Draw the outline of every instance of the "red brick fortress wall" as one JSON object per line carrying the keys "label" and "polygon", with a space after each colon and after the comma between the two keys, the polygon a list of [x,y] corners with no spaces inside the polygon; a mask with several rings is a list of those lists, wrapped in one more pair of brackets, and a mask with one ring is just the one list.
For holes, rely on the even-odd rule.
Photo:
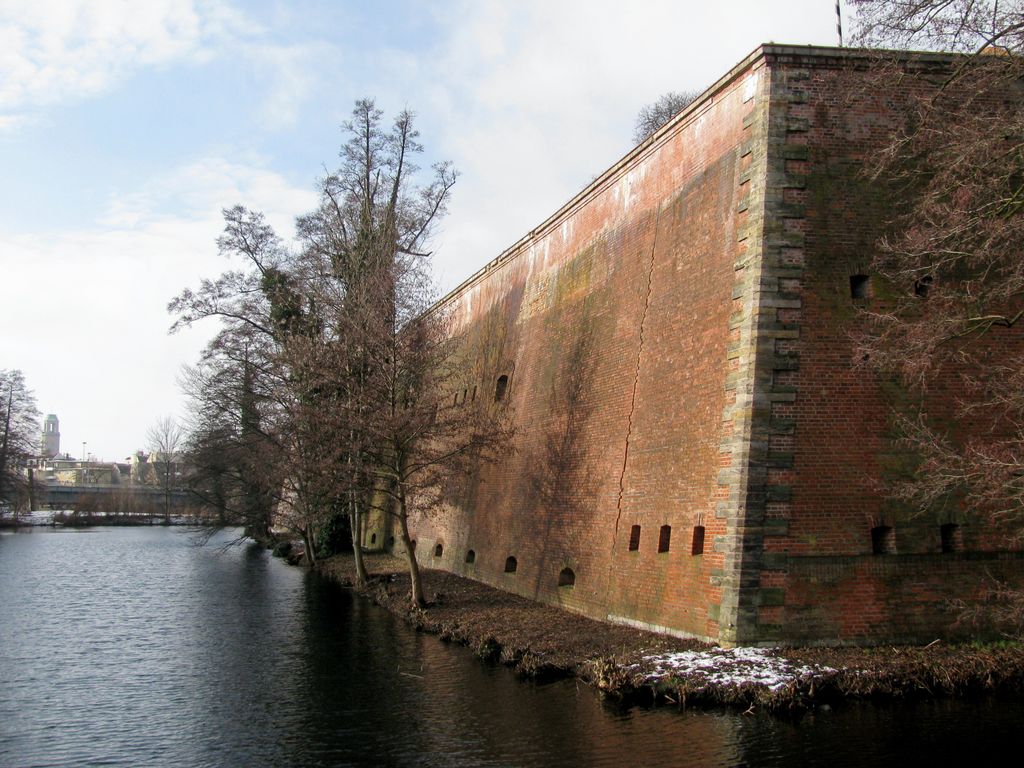
{"label": "red brick fortress wall", "polygon": [[[934,87],[921,69],[945,66],[943,56],[909,55],[907,69],[885,86],[866,87],[863,52],[771,45],[755,51],[652,138],[635,149],[568,204],[446,298],[465,359],[465,378],[451,395],[453,409],[499,397],[517,427],[513,446],[496,464],[481,463],[441,513],[411,521],[418,561],[585,614],[732,644],[867,644],[929,641],[966,632],[951,601],[976,597],[997,578],[1024,585],[1024,556],[1002,530],[965,510],[913,516],[887,502],[879,483],[907,455],[896,443],[889,416],[906,392],[856,361],[851,335],[888,289],[877,282],[864,299],[851,296],[851,275],[870,275],[871,256],[894,201],[863,173],[866,159],[882,148],[916,90]],[[953,421],[960,386],[955,377],[931,389],[929,409]],[[876,554],[871,529],[891,528],[892,545]],[[1009,354],[1024,354],[1024,337],[1019,333],[1003,342]],[[956,546],[942,551],[942,526],[956,525]]]}
{"label": "red brick fortress wall", "polygon": [[[851,334],[863,320],[859,312],[884,308],[886,287],[870,276],[871,255],[892,207],[885,191],[863,174],[867,159],[883,147],[892,129],[904,119],[909,98],[931,85],[925,71],[943,65],[941,57],[908,58],[905,71],[885,85],[864,86],[866,74],[857,52],[774,47],[766,54],[771,84],[765,241],[765,263],[784,267],[789,301],[769,311],[782,335],[765,347],[759,382],[770,402],[765,434],[763,547],[758,583],[750,598],[746,638],[757,643],[867,644],[928,641],[977,631],[975,627],[957,624],[956,599],[974,599],[999,579],[1024,582],[1024,561],[1005,531],[966,509],[916,515],[887,501],[879,484],[907,454],[896,442],[890,413],[908,393],[897,384],[856,363]],[[930,389],[928,411],[954,419],[960,378],[953,376]],[[873,552],[872,528],[891,527],[892,543],[884,553]],[[957,525],[956,551],[942,551],[940,528],[948,524]],[[850,279],[857,274],[869,278],[868,296],[853,298]],[[1024,353],[1024,340],[1019,333],[1004,341],[1015,354]]]}
{"label": "red brick fortress wall", "polygon": [[[751,113],[766,91],[759,56],[752,56],[689,107],[680,118],[632,153],[526,238],[453,294],[459,331],[468,351],[466,382],[453,399],[495,396],[497,377],[508,377],[507,401],[517,428],[514,449],[496,465],[484,465],[444,515],[414,521],[418,557],[425,565],[449,569],[518,593],[598,617],[665,628],[681,634],[718,639],[728,521],[718,510],[728,491],[719,474],[734,461],[727,438],[733,423],[723,417],[735,400],[737,377],[734,283],[737,255],[756,239],[758,201],[751,198],[754,163]],[[694,538],[704,537],[702,548],[694,555]],[[515,572],[506,572],[507,558],[515,558]]]}

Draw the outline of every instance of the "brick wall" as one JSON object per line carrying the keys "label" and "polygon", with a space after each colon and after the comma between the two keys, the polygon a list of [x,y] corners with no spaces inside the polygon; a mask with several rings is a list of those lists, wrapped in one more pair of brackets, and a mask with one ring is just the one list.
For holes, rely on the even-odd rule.
{"label": "brick wall", "polygon": [[[411,521],[419,561],[583,613],[733,644],[925,641],[962,632],[947,599],[980,595],[990,574],[1019,580],[1024,563],[1002,534],[968,517],[915,519],[888,508],[876,482],[901,457],[889,431],[889,413],[901,392],[856,363],[850,336],[862,308],[877,299],[850,297],[850,275],[865,274],[889,203],[861,173],[865,157],[878,150],[921,78],[903,77],[885,89],[861,90],[856,51],[765,46],[742,62],[672,122],[448,297],[465,363],[465,379],[452,394],[452,408],[477,398],[494,399],[499,376],[508,384],[503,401],[517,427],[513,444],[497,463],[480,465],[441,514]],[[881,524],[894,528],[896,554],[872,555],[871,529]],[[959,552],[939,553],[939,525],[957,522]],[[948,380],[932,394],[951,415],[957,389]],[[703,531],[703,553],[691,553],[695,530]],[[558,586],[567,568],[576,577],[573,585]]]}
{"label": "brick wall", "polygon": [[[768,56],[771,79],[771,114],[766,242],[776,233],[784,246],[775,256],[793,267],[786,279],[792,303],[773,311],[779,326],[789,330],[791,338],[776,340],[771,375],[765,377],[773,397],[768,452],[765,533],[755,625],[747,632],[750,641],[831,644],[928,641],[977,629],[959,625],[953,599],[976,599],[999,578],[1021,582],[1024,568],[1006,531],[965,510],[947,509],[928,515],[913,514],[886,501],[878,482],[908,457],[894,439],[890,413],[908,395],[894,382],[880,378],[871,369],[857,365],[851,335],[861,321],[858,310],[884,309],[886,286],[872,281],[866,298],[852,298],[850,277],[870,274],[870,259],[891,205],[885,191],[864,176],[865,159],[880,148],[903,115],[910,96],[929,86],[918,70],[880,87],[863,88],[865,71],[849,67],[854,60],[837,52],[777,49]],[[952,371],[928,393],[928,411],[952,420],[961,380]],[[873,555],[871,531],[876,526],[892,527],[894,553]],[[959,552],[941,552],[940,525],[956,523]],[[1024,353],[1018,333],[1015,348]]]}
{"label": "brick wall", "polygon": [[[719,482],[720,469],[732,461],[732,445],[723,450],[724,414],[737,395],[734,316],[735,261],[744,241],[757,242],[751,227],[761,208],[751,195],[753,164],[764,159],[751,152],[752,111],[765,88],[761,69],[746,61],[689,108],[681,118],[632,153],[578,197],[454,294],[458,328],[468,353],[466,391],[493,398],[496,377],[509,376],[508,406],[514,413],[517,432],[512,450],[498,464],[481,467],[458,501],[442,516],[413,523],[420,561],[591,615],[670,628],[675,632],[717,639],[728,520],[718,513],[718,503],[729,494]],[[694,528],[705,530],[704,554],[692,555]],[[576,574],[573,587],[558,587],[559,573],[568,567]],[[506,558],[516,557],[516,573],[505,573]],[[432,557],[437,541],[443,542],[441,559]],[[476,562],[464,562],[471,548]]]}

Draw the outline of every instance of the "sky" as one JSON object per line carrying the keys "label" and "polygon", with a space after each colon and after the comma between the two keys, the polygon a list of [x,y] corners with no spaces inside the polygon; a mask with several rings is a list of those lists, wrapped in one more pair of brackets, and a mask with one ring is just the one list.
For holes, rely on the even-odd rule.
{"label": "sky", "polygon": [[178,381],[182,365],[194,362],[216,328],[212,322],[170,335],[167,303],[182,290],[235,266],[216,252],[224,208],[239,204],[261,211],[287,241],[296,216],[315,207],[315,179],[337,166],[343,124],[357,99],[371,96],[389,119],[404,107],[413,110],[426,150],[422,165],[450,159],[460,173],[448,213],[432,241],[439,289],[449,290],[510,246],[630,150],[635,114],[665,91],[704,90],[762,42],[836,45],[835,0],[632,0],[437,0],[430,2],[387,0],[0,0],[0,369],[21,369],[42,413],[59,415],[62,451],[114,461],[146,447],[146,432],[160,417],[188,415]]}

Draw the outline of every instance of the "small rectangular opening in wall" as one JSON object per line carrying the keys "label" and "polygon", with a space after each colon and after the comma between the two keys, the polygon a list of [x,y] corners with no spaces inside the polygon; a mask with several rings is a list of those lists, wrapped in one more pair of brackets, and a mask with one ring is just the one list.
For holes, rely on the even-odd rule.
{"label": "small rectangular opening in wall", "polygon": [[691,555],[702,555],[704,551],[705,531],[705,527],[702,525],[696,525],[693,530],[693,536],[691,550]]}
{"label": "small rectangular opening in wall", "polygon": [[950,553],[958,551],[962,548],[959,530],[959,525],[952,523],[948,523],[940,526],[941,552],[946,553]]}
{"label": "small rectangular opening in wall", "polygon": [[508,387],[508,375],[502,375],[498,377],[495,386],[494,402],[502,402],[505,398]]}
{"label": "small rectangular opening in wall", "polygon": [[915,281],[914,286],[914,293],[917,298],[927,298],[934,278],[930,275],[925,275]]}
{"label": "small rectangular opening in wall", "polygon": [[658,549],[658,553],[664,553],[670,551],[671,526],[667,525],[663,525],[660,529]]}
{"label": "small rectangular opening in wall", "polygon": [[633,525],[631,528],[628,549],[630,551],[636,551],[639,549],[641,526],[639,525]]}
{"label": "small rectangular opening in wall", "polygon": [[870,280],[869,276],[861,274],[850,275],[849,281],[851,298],[856,299],[867,299],[870,295]]}
{"label": "small rectangular opening in wall", "polygon": [[505,573],[515,573],[517,570],[517,559],[513,556],[509,556],[506,560],[504,570]]}
{"label": "small rectangular opening in wall", "polygon": [[890,526],[881,525],[871,529],[872,550],[873,554],[882,555],[896,554],[895,530]]}

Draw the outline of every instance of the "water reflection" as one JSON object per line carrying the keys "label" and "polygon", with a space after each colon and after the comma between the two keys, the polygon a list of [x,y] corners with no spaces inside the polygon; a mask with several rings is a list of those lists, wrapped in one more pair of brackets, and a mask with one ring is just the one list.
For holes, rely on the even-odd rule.
{"label": "water reflection", "polygon": [[570,680],[540,686],[522,682],[504,667],[483,665],[469,651],[411,631],[388,613],[309,573],[288,567],[255,547],[195,547],[177,532],[146,528],[0,535],[0,765],[249,766],[255,765],[536,766],[561,765],[844,765],[943,762],[969,751],[975,760],[1024,734],[1024,709],[1018,705],[926,704],[900,707],[856,706],[794,723],[733,713],[615,708]]}

